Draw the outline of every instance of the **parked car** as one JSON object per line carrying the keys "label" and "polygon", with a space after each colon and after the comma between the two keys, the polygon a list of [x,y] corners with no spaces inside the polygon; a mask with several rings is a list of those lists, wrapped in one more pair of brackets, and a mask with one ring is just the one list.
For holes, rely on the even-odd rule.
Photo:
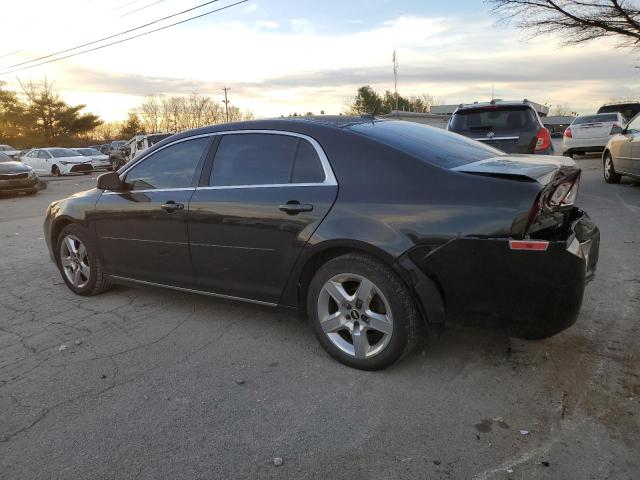
{"label": "parked car", "polygon": [[636,116],[640,111],[640,102],[627,102],[625,103],[615,103],[605,104],[600,107],[597,112],[598,114],[605,113],[614,113],[618,112],[621,113],[624,119],[624,123],[628,122]]}
{"label": "parked car", "polygon": [[109,157],[111,164],[112,170],[116,170],[126,163],[126,157],[125,153],[123,149],[127,142],[126,140],[115,140],[110,143],[106,153]]}
{"label": "parked car", "polygon": [[91,162],[94,169],[101,168],[111,168],[111,163],[108,155],[103,154],[99,151],[93,148],[74,148],[72,150],[83,156],[91,158]]}
{"label": "parked car", "polygon": [[109,151],[109,148],[110,144],[106,143],[108,144],[105,144],[101,145],[98,149],[101,153],[106,154],[108,155]]}
{"label": "parked car", "polygon": [[44,224],[48,249],[67,286],[78,295],[96,295],[113,283],[154,286],[298,310],[308,316],[319,342],[336,359],[355,368],[378,369],[389,365],[416,344],[420,327],[465,318],[502,319],[512,334],[533,338],[547,337],[569,327],[578,317],[585,284],[594,276],[599,251],[599,230],[575,204],[581,171],[570,158],[510,155],[457,134],[415,123],[355,117],[325,117],[266,120],[218,125],[180,133],[155,145],[119,171],[100,175],[96,188],[53,203],[47,211]]}
{"label": "parked car", "polygon": [[640,113],[622,129],[621,133],[614,136],[610,139],[605,148],[603,154],[603,168],[604,178],[607,183],[619,183],[622,176],[627,176],[640,179]]}
{"label": "parked car", "polygon": [[123,150],[126,162],[130,161],[155,144],[173,135],[173,133],[158,133],[154,134],[143,134],[137,135],[131,139],[123,146],[120,148]]}
{"label": "parked car", "polygon": [[36,174],[32,168],[19,162],[14,160],[10,157],[2,152],[0,152],[0,194],[15,193],[35,194],[39,189],[39,180]]}
{"label": "parked car", "polygon": [[622,114],[618,112],[612,113],[604,113],[593,115],[578,116],[564,132],[563,137],[563,155],[571,157],[575,154],[583,154],[593,152],[599,152],[603,151],[607,143],[612,136],[620,133],[625,122]]}
{"label": "parked car", "polygon": [[18,150],[11,146],[9,145],[4,144],[0,145],[0,152],[1,152],[6,155],[14,158],[19,156],[20,152],[20,150]]}
{"label": "parked car", "polygon": [[40,148],[31,150],[21,158],[23,163],[32,167],[37,173],[58,176],[73,173],[80,173],[89,174],[93,170],[92,161],[72,150],[64,148]]}
{"label": "parked car", "polygon": [[509,102],[496,100],[491,102],[462,105],[453,113],[448,125],[448,130],[468,137],[499,149],[507,153],[513,153],[542,154],[553,155],[554,151],[550,133],[548,129],[544,127],[536,111],[526,100],[522,102]]}

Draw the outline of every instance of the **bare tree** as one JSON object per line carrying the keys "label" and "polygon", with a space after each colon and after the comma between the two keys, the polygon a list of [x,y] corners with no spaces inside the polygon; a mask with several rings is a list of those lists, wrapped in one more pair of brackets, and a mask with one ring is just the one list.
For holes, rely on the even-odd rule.
{"label": "bare tree", "polygon": [[138,110],[140,118],[146,132],[151,133],[157,133],[161,130],[162,116],[162,99],[156,95],[148,95],[140,106]]}
{"label": "bare tree", "polygon": [[610,37],[615,39],[620,47],[626,47],[636,49],[640,46],[640,11],[636,1],[618,0],[485,0],[502,19],[508,22],[514,21],[518,26],[530,32],[533,36],[541,34],[550,34],[559,37],[564,45],[582,44],[594,40]]}
{"label": "bare tree", "polygon": [[556,116],[567,116],[571,115],[574,111],[572,107],[571,107],[566,103],[562,104],[557,104],[553,106],[551,113],[551,115]]}

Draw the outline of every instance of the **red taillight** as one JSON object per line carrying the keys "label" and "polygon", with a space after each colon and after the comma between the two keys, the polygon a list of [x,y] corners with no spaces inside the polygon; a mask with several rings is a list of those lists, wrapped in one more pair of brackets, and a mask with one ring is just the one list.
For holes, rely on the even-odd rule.
{"label": "red taillight", "polygon": [[564,132],[564,137],[571,138],[572,138],[572,132],[570,127],[567,127]]}
{"label": "red taillight", "polygon": [[538,132],[536,136],[537,140],[536,141],[535,151],[546,150],[551,146],[551,137],[550,133],[548,129],[543,127]]}
{"label": "red taillight", "polygon": [[530,240],[509,240],[509,246],[511,250],[517,250],[540,251],[545,251],[548,249],[549,243],[548,241]]}
{"label": "red taillight", "polygon": [[578,192],[580,176],[578,175],[570,181],[566,181],[558,185],[554,190],[552,194],[547,201],[548,205],[552,207],[569,206],[574,205]]}

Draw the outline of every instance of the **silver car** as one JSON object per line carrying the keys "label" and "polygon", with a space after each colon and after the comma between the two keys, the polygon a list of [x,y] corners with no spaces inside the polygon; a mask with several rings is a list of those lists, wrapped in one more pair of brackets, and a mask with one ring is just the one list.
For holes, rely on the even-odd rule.
{"label": "silver car", "polygon": [[607,183],[619,183],[622,176],[626,176],[640,178],[640,114],[638,114],[624,127],[622,128],[621,133],[614,136],[608,141],[603,153],[603,164],[604,178]]}

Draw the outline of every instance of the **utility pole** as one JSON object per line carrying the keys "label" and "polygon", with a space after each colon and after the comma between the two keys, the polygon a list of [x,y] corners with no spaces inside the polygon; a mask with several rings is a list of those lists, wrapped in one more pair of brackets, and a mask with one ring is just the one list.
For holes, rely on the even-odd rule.
{"label": "utility pole", "polygon": [[229,102],[227,94],[230,89],[231,88],[225,87],[223,89],[225,95],[225,99],[223,102],[225,105],[226,118],[226,122],[229,123],[229,115],[228,104]]}
{"label": "utility pole", "polygon": [[395,106],[395,110],[398,111],[398,94],[397,81],[398,65],[396,53],[395,49],[394,48],[393,57],[394,79],[395,98],[396,102]]}

